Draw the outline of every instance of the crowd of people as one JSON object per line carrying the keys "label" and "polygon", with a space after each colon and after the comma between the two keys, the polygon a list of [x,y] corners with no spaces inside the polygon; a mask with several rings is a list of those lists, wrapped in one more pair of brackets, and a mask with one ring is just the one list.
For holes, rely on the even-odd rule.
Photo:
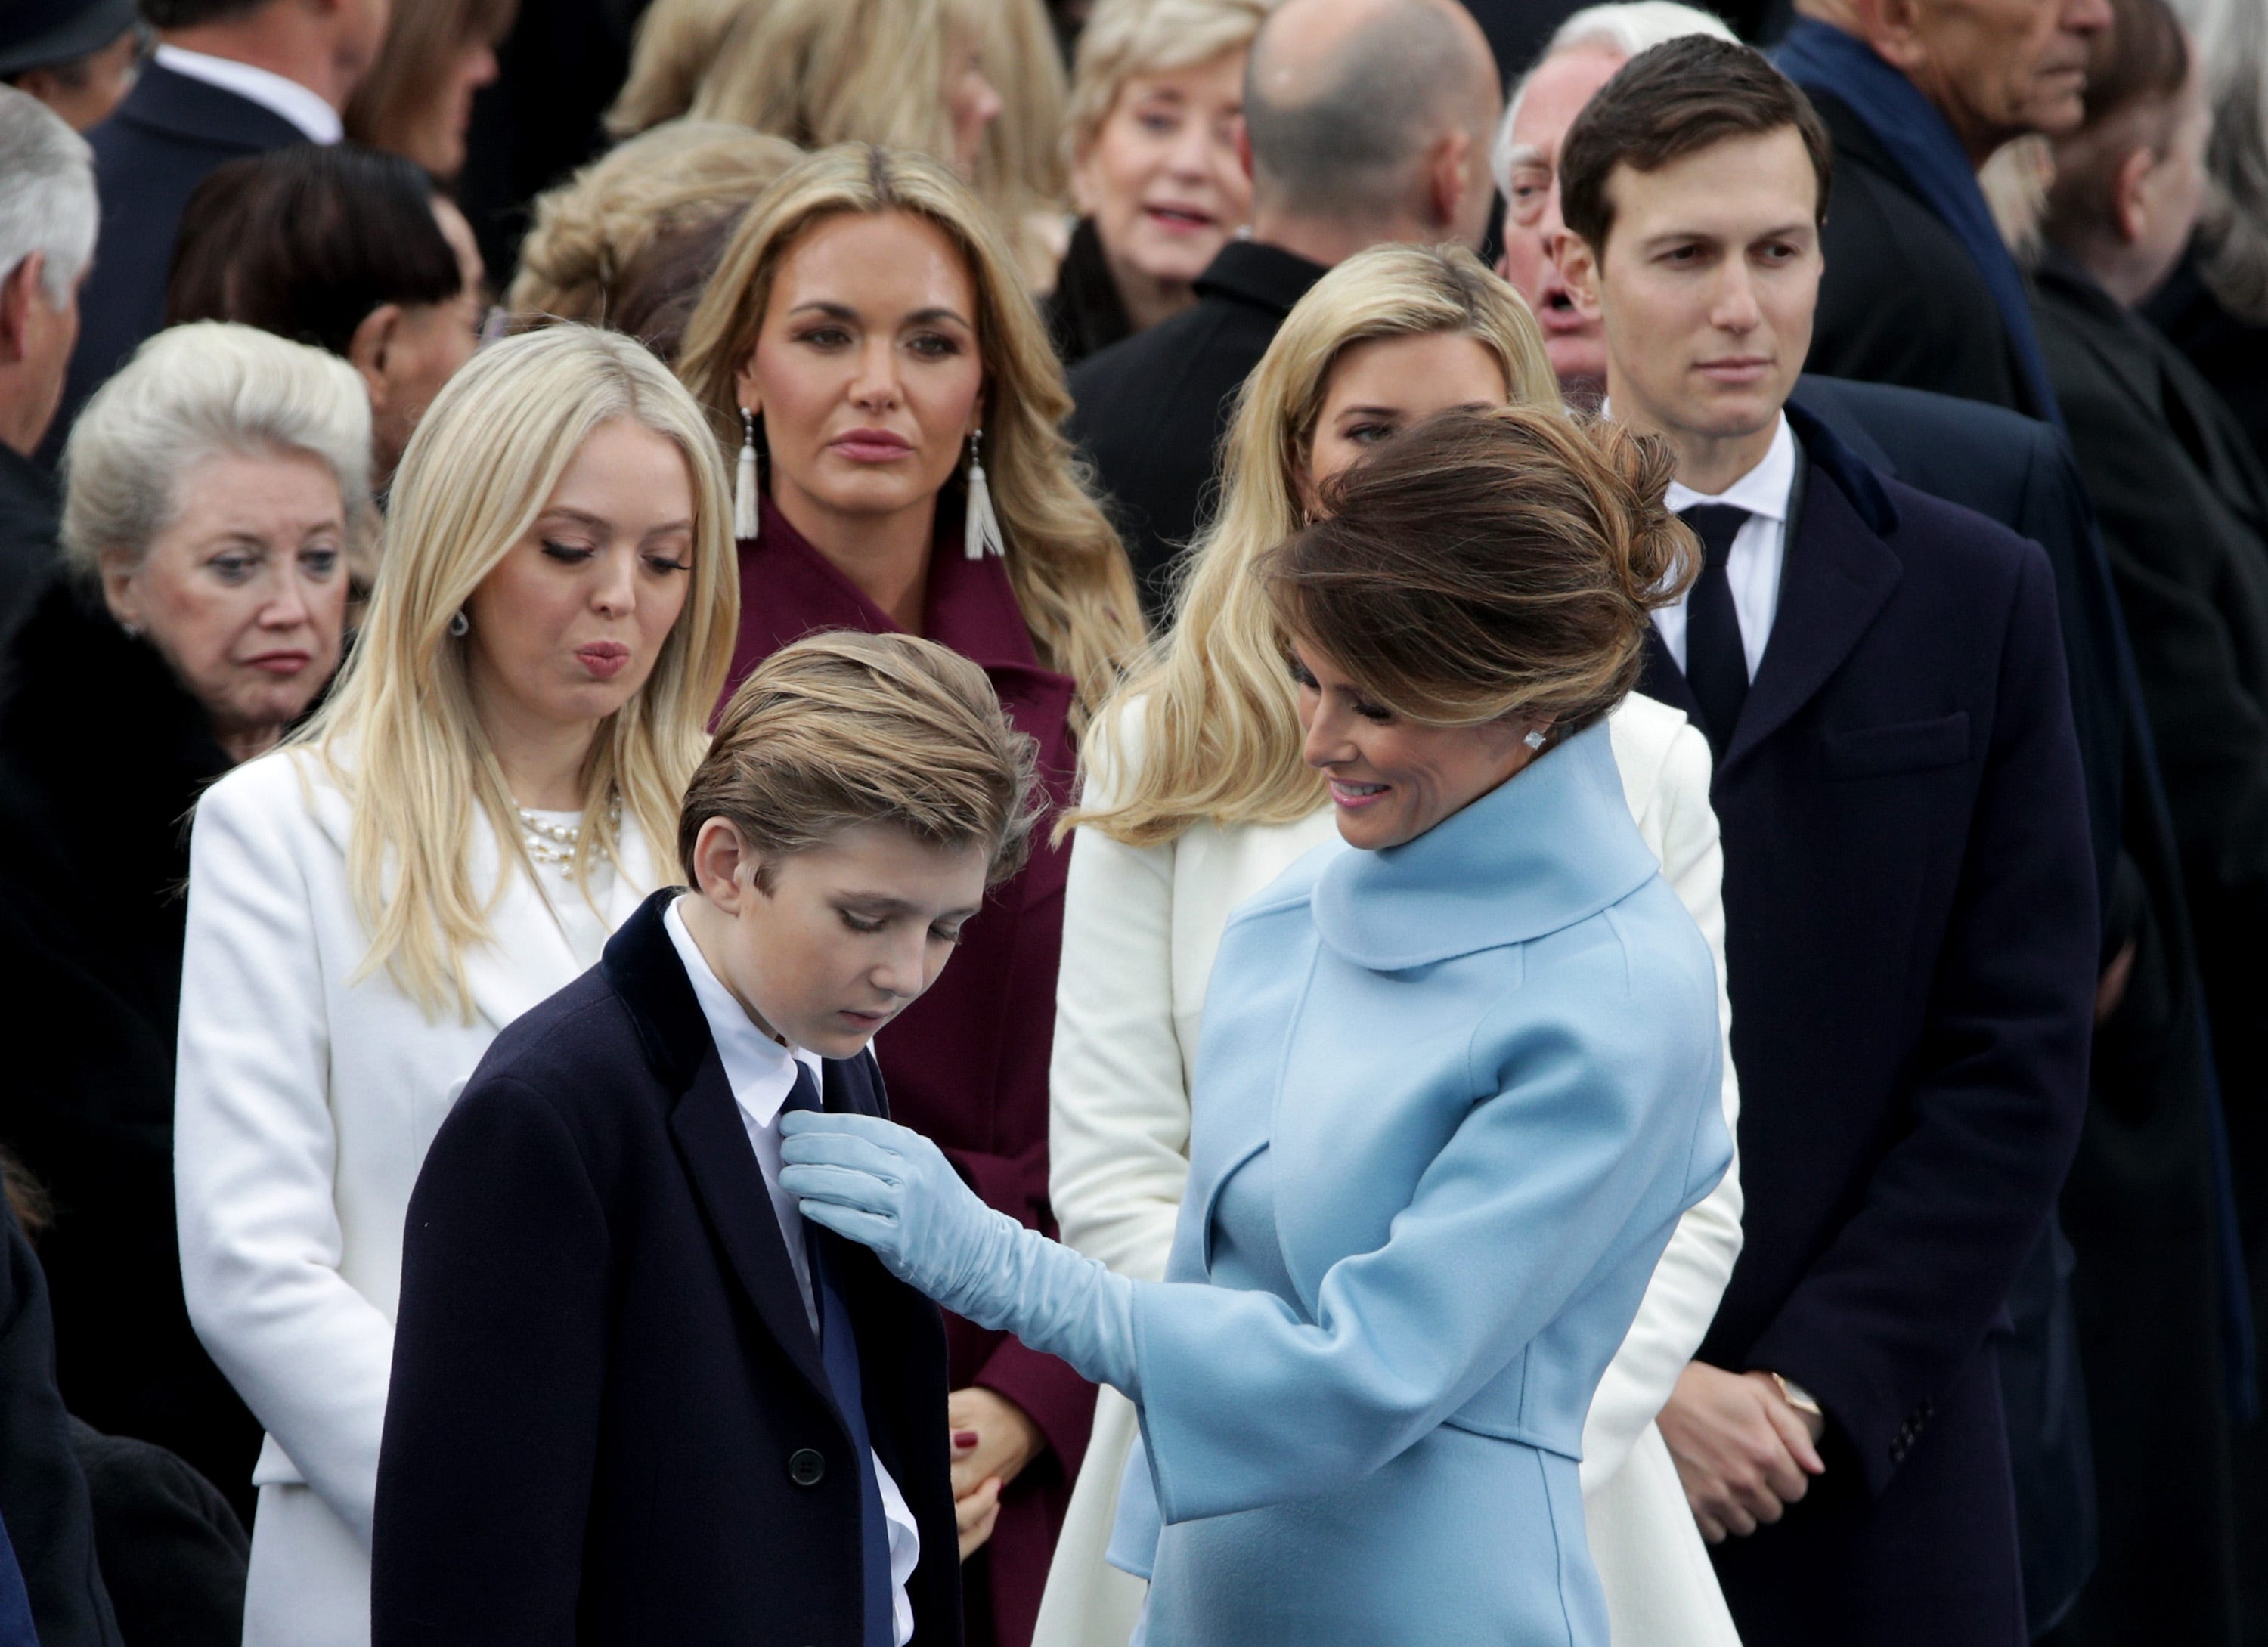
{"label": "crowd of people", "polygon": [[2241,0],[14,0],[0,16],[0,953],[18,1028],[0,1121],[0,1647],[553,1647],[640,1641],[1060,1647],[1485,1642],[1626,1647],[2268,1644],[2268,1452],[2254,1326],[2268,1302],[2268,1032],[2256,935],[2268,921],[2268,10]]}

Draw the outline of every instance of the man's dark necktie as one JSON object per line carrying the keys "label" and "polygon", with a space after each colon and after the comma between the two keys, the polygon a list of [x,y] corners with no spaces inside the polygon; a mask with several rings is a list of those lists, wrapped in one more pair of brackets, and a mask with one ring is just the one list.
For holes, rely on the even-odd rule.
{"label": "man's dark necktie", "polygon": [[1727,569],[1734,538],[1750,516],[1748,511],[1727,504],[1695,504],[1679,512],[1681,518],[1696,533],[1703,548],[1703,566],[1688,598],[1684,674],[1702,712],[1703,728],[1715,756],[1720,761],[1732,739],[1749,685],[1746,657]]}
{"label": "man's dark necktie", "polygon": [[[849,1307],[833,1271],[828,1247],[832,1239],[819,1224],[806,1220],[804,1228],[809,1276],[820,1320],[819,1338],[824,1371],[848,1430],[860,1482],[865,1647],[894,1647],[894,1602],[887,1527],[864,1408],[859,1360]],[[808,1067],[797,1060],[795,1083],[781,1110],[821,1111],[824,1104]]]}

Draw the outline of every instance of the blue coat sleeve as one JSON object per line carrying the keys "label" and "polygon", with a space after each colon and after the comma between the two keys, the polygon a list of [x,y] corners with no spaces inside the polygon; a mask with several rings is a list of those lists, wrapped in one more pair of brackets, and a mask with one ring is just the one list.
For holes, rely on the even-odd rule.
{"label": "blue coat sleeve", "polygon": [[1324,1275],[1312,1324],[1272,1294],[1174,1283],[1137,1286],[1132,1308],[1139,1405],[1160,1510],[1167,1523],[1235,1511],[1324,1491],[1373,1472],[1423,1437],[1511,1365],[1606,1261],[1647,1240],[1664,1241],[1676,1215],[1715,1184],[1731,1158],[1719,1107],[1715,1001],[1695,986],[1691,1011],[1641,1004],[1617,954],[1611,976],[1596,967],[1575,967],[1517,990],[1472,1040],[1474,1103],[1377,1250],[1341,1260]]}

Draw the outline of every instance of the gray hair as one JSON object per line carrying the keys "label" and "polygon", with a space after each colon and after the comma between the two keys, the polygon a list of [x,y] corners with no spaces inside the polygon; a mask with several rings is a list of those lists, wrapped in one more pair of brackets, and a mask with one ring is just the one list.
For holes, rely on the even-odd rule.
{"label": "gray hair", "polygon": [[1263,26],[1247,62],[1244,115],[1256,178],[1285,209],[1301,215],[1336,217],[1390,217],[1403,210],[1411,168],[1437,136],[1472,118],[1470,86],[1485,80],[1489,107],[1476,124],[1493,114],[1493,70],[1477,71],[1467,38],[1445,12],[1430,4],[1395,5],[1350,34],[1329,57],[1314,64],[1314,78],[1296,98],[1271,97],[1262,86],[1263,71],[1273,60],[1269,43],[1283,20],[1276,15]]}
{"label": "gray hair", "polygon": [[0,85],[0,280],[4,280],[30,256],[44,254],[43,282],[48,300],[58,309],[68,305],[93,253],[99,212],[88,143],[40,100],[11,87]]}
{"label": "gray hair", "polygon": [[368,541],[375,511],[370,492],[372,433],[368,394],[355,368],[334,356],[239,323],[195,322],[163,330],[143,344],[128,364],[95,393],[72,428],[63,460],[64,496],[62,536],[68,562],[91,576],[113,555],[136,565],[175,516],[184,480],[196,465],[214,456],[306,453],[328,466],[337,483],[345,513],[350,563]]}
{"label": "gray hair", "polygon": [[2268,11],[2257,0],[2174,0],[2174,9],[2193,33],[2196,61],[2204,67],[2214,124],[2208,160],[2213,187],[2205,220],[2203,274],[2222,305],[2253,324],[2268,323]]}
{"label": "gray hair", "polygon": [[1512,173],[1518,160],[1512,133],[1528,82],[1545,62],[1562,53],[1580,48],[1604,48],[1627,60],[1659,46],[1695,34],[1736,43],[1737,34],[1716,14],[1673,0],[1614,0],[1584,8],[1567,17],[1514,85],[1507,101],[1491,154],[1491,171],[1499,190],[1509,195]]}

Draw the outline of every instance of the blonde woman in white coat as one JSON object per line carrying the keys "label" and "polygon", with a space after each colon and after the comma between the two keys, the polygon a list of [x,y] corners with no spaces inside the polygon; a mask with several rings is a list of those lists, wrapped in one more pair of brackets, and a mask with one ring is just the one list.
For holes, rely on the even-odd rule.
{"label": "blonde woman in white coat", "polygon": [[[1247,386],[1228,442],[1220,518],[1190,560],[1172,633],[1098,724],[1070,871],[1052,1071],[1051,1198],[1064,1240],[1132,1277],[1161,1279],[1188,1169],[1189,1085],[1207,979],[1227,915],[1335,831],[1321,779],[1302,763],[1294,695],[1250,561],[1297,527],[1322,482],[1403,425],[1451,405],[1557,402],[1557,389],[1533,320],[1519,297],[1463,251],[1395,246],[1364,252],[1326,276],[1292,312]],[[1628,1336],[1597,1391],[1583,1437],[1586,1524],[1618,1647],[1735,1647],[1737,1636],[1654,1419],[1712,1318],[1741,1246],[1737,1171],[1680,1222]],[[1717,955],[1724,1028],[1720,860],[1705,741],[1680,712],[1634,695],[1609,718],[1612,747],[1638,829]],[[1106,1388],[1047,1587],[1034,1647],[1124,1647],[1141,1605],[1143,1584],[1104,1562],[1135,1416],[1126,1401]],[[1738,1103],[1727,1044],[1723,1100],[1729,1127]]]}
{"label": "blonde woman in white coat", "polygon": [[490,1041],[506,1024],[594,963],[608,936],[666,876],[675,812],[728,659],[737,614],[737,577],[720,463],[703,414],[666,369],[632,341],[581,327],[562,327],[491,347],[442,391],[413,439],[395,481],[382,571],[355,655],[334,697],[305,735],[222,778],[201,801],[193,832],[176,1101],[176,1199],[187,1303],[202,1341],[265,1428],[247,1602],[246,1647],[364,1647],[369,1639],[369,1544],[406,1207],[425,1148]]}

